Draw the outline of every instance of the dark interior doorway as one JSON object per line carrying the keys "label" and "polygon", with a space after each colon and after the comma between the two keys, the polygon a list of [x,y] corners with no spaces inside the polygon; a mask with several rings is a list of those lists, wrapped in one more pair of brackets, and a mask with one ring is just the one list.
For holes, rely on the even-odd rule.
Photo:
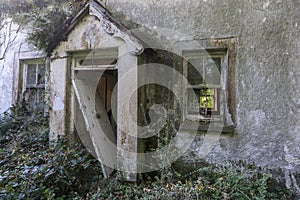
{"label": "dark interior doorway", "polygon": [[[116,120],[117,112],[117,94],[116,96],[115,94],[113,98],[113,91],[115,87],[117,83],[118,78],[118,74],[116,69],[112,70],[110,69],[104,71],[98,83],[96,95],[97,96],[97,94],[100,96],[102,104],[107,114],[113,131],[115,135],[116,138],[117,134],[117,118]],[[96,106],[97,104],[97,102],[96,102]]]}

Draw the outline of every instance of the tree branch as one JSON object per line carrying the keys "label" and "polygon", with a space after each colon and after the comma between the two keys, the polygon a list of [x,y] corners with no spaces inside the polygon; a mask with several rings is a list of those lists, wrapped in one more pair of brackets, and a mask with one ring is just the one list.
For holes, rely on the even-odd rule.
{"label": "tree branch", "polygon": [[[12,45],[15,41],[17,37],[20,30],[21,30],[21,26],[19,25],[18,24],[16,31],[12,30],[13,23],[12,21],[8,21],[8,22],[3,23],[2,27],[5,28],[6,28],[7,25],[7,30],[4,30],[3,36],[4,40],[2,41],[0,45],[3,47],[4,46],[3,52],[2,52],[0,57],[0,61],[5,59],[7,52]],[[3,61],[3,64],[1,68],[0,74],[2,74],[5,65]],[[1,28],[0,31],[2,30]],[[14,36],[13,34],[14,32]]]}

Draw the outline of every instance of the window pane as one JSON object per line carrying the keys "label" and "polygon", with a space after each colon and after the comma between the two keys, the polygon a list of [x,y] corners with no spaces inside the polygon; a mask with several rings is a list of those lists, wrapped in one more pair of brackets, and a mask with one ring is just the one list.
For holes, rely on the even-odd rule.
{"label": "window pane", "polygon": [[189,59],[188,62],[188,67],[187,78],[189,82],[190,85],[197,85],[205,83],[203,81],[202,75],[203,77],[203,59],[201,58],[196,58],[194,59]]}
{"label": "window pane", "polygon": [[117,63],[117,59],[115,58],[93,58],[95,59],[85,58],[87,59],[83,59],[79,61],[79,65],[85,66],[96,65],[115,65]]}
{"label": "window pane", "polygon": [[200,90],[196,89],[188,89],[188,96],[187,109],[187,113],[190,114],[199,114],[199,104]]}
{"label": "window pane", "polygon": [[38,67],[38,85],[43,84],[45,84],[45,64],[39,64]]}
{"label": "window pane", "polygon": [[28,84],[32,85],[35,85],[36,83],[36,65],[34,64],[29,64],[27,67],[27,86]]}
{"label": "window pane", "polygon": [[200,108],[205,109],[209,109],[211,111],[217,111],[217,89],[201,89],[200,92],[199,100],[200,102]]}
{"label": "window pane", "polygon": [[205,108],[214,109],[214,97],[212,96],[200,96],[200,108],[204,108],[205,110]]}
{"label": "window pane", "polygon": [[187,108],[188,114],[193,114],[195,115],[200,113],[201,115],[205,116],[209,116],[214,112],[218,112],[218,108],[217,103],[218,105],[217,93],[217,89],[193,89],[189,88],[188,91],[188,97]]}
{"label": "window pane", "polygon": [[220,85],[220,65],[221,61],[220,58],[205,58],[204,60],[205,76],[205,80],[206,84],[219,85]]}

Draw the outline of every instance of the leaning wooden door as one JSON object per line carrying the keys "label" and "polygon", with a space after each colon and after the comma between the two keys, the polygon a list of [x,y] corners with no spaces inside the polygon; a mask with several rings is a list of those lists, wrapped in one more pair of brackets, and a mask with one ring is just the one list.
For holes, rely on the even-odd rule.
{"label": "leaning wooden door", "polygon": [[[100,94],[97,90],[100,77],[103,75],[103,71],[78,71],[76,78],[72,82],[73,87],[78,101],[81,113],[84,119],[85,130],[89,135],[90,142],[92,143],[92,146],[97,158],[101,164],[104,177],[108,177],[112,170],[117,168],[117,156],[116,137],[111,124],[103,99]],[[83,123],[77,122],[75,120],[75,124],[78,131],[84,127],[77,127],[83,125]]]}

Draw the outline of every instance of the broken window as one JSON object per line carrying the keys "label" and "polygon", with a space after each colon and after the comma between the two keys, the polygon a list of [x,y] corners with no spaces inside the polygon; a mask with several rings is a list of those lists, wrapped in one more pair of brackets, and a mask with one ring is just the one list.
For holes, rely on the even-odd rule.
{"label": "broken window", "polygon": [[224,82],[222,78],[222,64],[224,61],[224,52],[203,52],[193,52],[185,56],[184,65],[184,73],[188,83],[186,87],[186,119],[200,119],[205,120],[220,119],[222,114],[221,109],[221,92],[222,86]]}
{"label": "broken window", "polygon": [[44,107],[45,86],[45,77],[46,67],[44,63],[29,63],[25,65],[25,83],[24,94],[23,94],[25,102],[29,111],[33,111],[42,110]]}

